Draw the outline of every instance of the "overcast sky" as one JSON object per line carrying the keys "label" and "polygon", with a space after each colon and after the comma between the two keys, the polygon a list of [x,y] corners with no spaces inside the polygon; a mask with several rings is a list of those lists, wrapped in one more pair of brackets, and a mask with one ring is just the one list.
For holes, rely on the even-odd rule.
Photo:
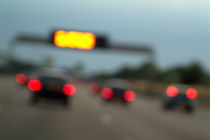
{"label": "overcast sky", "polygon": [[[210,0],[103,0],[78,0],[74,1],[66,0],[9,0],[0,0],[0,52],[7,52],[8,43],[18,32],[29,32],[43,35],[47,35],[50,30],[54,28],[81,29],[105,33],[109,35],[112,42],[123,42],[146,43],[152,44],[157,53],[157,62],[161,68],[165,68],[180,64],[184,65],[196,60],[200,62],[210,71],[210,27],[210,19],[209,21],[210,13]],[[68,66],[80,61],[85,63],[87,70],[113,69],[124,63],[134,65],[144,60],[145,56],[137,56],[109,53],[87,53],[75,51],[68,52],[56,49],[51,50],[36,46],[29,49],[26,45],[19,45],[17,51],[17,57],[21,59],[33,60],[40,61],[43,56],[52,55],[57,65],[64,65]]]}

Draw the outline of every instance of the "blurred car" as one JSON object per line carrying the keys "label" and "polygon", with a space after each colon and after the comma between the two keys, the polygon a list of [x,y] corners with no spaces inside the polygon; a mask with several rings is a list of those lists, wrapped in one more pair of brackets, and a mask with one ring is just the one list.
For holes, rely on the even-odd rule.
{"label": "blurred car", "polygon": [[106,101],[116,101],[120,102],[125,105],[127,105],[127,103],[133,102],[136,98],[136,93],[132,90],[131,90],[127,81],[119,79],[112,79],[108,81],[103,85],[105,86],[101,89],[100,94],[101,92],[101,97]]}
{"label": "blurred car", "polygon": [[191,88],[185,85],[178,85],[174,84],[176,85],[171,85],[167,87],[166,91],[166,95],[164,99],[163,105],[164,109],[173,109],[178,107],[182,107],[187,112],[193,112],[195,108],[194,105],[194,99],[196,99],[198,95],[197,90],[193,88]]}
{"label": "blurred car", "polygon": [[44,74],[45,75],[38,75],[37,78],[29,80],[27,85],[29,90],[34,94],[31,94],[32,98],[31,99],[32,103],[36,103],[37,102],[39,98],[48,98],[60,100],[62,101],[63,105],[67,106],[71,100],[72,96],[75,94],[76,90],[76,86],[66,80],[64,77],[52,75],[48,75]]}

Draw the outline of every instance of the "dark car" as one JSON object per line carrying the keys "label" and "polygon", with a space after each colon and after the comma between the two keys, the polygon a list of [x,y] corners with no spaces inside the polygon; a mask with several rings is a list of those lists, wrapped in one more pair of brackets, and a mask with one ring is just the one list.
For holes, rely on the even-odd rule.
{"label": "dark car", "polygon": [[194,105],[194,99],[198,98],[197,97],[197,90],[193,88],[189,88],[188,86],[182,85],[170,85],[166,90],[166,95],[164,99],[163,105],[164,109],[168,109],[166,110],[173,109],[179,107],[183,108],[185,111],[189,112],[193,112],[195,108]]}
{"label": "dark car", "polygon": [[36,77],[38,78],[32,79],[30,79],[30,80],[27,85],[28,85],[28,89],[34,94],[31,94],[32,98],[32,103],[36,103],[37,102],[39,98],[48,98],[52,99],[61,100],[63,104],[64,105],[68,105],[72,97],[75,93],[76,91],[76,86],[69,82],[64,78],[60,77],[62,76],[42,75],[40,75]]}
{"label": "dark car", "polygon": [[101,92],[101,97],[106,101],[121,102],[121,103],[126,105],[128,103],[133,102],[136,98],[136,93],[132,90],[131,90],[127,81],[119,79],[112,79],[108,81],[103,85],[105,86],[101,89],[100,94]]}

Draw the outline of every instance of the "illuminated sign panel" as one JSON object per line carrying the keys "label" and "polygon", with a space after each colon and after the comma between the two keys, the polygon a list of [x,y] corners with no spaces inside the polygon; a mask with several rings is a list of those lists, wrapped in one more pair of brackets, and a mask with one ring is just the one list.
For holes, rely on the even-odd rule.
{"label": "illuminated sign panel", "polygon": [[90,32],[85,32],[71,31],[57,30],[59,31],[55,31],[53,35],[53,42],[57,47],[66,48],[70,48],[81,49],[90,50],[95,48],[96,44],[96,35]]}

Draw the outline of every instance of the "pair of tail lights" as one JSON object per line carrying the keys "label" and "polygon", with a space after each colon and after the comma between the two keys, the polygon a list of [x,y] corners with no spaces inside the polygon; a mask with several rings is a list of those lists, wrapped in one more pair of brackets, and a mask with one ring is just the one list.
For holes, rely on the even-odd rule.
{"label": "pair of tail lights", "polygon": [[[175,86],[169,86],[166,91],[166,94],[170,97],[176,97],[179,93],[179,91],[177,87]],[[196,99],[198,95],[197,90],[193,88],[188,88],[185,92],[187,98],[192,99]]]}
{"label": "pair of tail lights", "polygon": [[[44,85],[40,82],[42,81],[36,80],[31,80],[28,82],[28,86],[29,90],[36,92],[42,90],[43,86]],[[67,95],[73,95],[76,91],[76,87],[72,84],[65,84],[62,88],[62,92]]]}
{"label": "pair of tail lights", "polygon": [[[124,92],[123,96],[126,101],[131,102],[135,100],[136,98],[136,93],[135,92],[131,90],[128,90]],[[113,93],[114,94],[112,89],[110,88],[104,88],[103,90],[102,88],[101,94],[104,99],[111,99],[113,97]]]}

